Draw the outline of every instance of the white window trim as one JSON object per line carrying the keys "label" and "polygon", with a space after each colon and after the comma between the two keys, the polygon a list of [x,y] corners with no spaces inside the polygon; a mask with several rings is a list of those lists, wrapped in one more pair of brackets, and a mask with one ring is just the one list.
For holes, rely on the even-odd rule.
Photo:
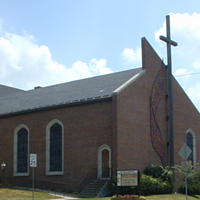
{"label": "white window trim", "polygon": [[[59,120],[55,119],[51,121],[50,121],[47,126],[46,129],[46,175],[63,175],[64,173],[64,128],[63,123]],[[50,130],[51,126],[55,124],[55,123],[59,123],[57,124],[61,125],[62,129],[62,171],[50,171]]]}
{"label": "white window trim", "polygon": [[[26,125],[22,124],[21,124],[17,126],[14,131],[14,168],[13,175],[16,176],[29,176],[29,129]],[[28,132],[28,153],[27,158],[28,156],[27,163],[28,161],[27,166],[27,172],[22,173],[18,173],[17,170],[17,153],[18,141],[17,143],[18,139],[18,132],[21,128],[25,128]]]}
{"label": "white window trim", "polygon": [[[101,145],[98,149],[98,177],[102,179],[104,178],[101,177],[102,173],[102,152],[105,148],[106,149],[109,151],[109,165],[110,171],[111,169],[111,150],[110,146],[109,146],[105,144]],[[110,178],[111,176],[111,171],[110,172]]]}
{"label": "white window trim", "polygon": [[194,169],[196,166],[196,136],[194,132],[190,127],[186,132],[186,136],[187,138],[187,133],[191,133],[193,137],[193,155]]}

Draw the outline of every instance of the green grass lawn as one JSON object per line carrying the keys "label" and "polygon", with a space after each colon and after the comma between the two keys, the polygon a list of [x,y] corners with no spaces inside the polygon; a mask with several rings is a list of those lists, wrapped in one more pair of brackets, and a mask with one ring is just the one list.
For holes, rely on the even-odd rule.
{"label": "green grass lawn", "polygon": [[[15,189],[0,188],[0,200],[31,200],[32,198],[32,191],[27,190]],[[185,200],[186,198],[186,196],[185,195],[177,194],[171,194],[169,195],[155,195],[145,196],[147,200]],[[57,199],[61,198],[60,197],[51,195],[43,192],[39,192],[35,191],[34,194],[34,199],[37,200]],[[108,197],[104,198],[84,198],[84,200],[110,200],[111,198],[112,197]],[[198,195],[194,197],[188,196],[188,200],[200,200],[200,195]]]}
{"label": "green grass lawn", "polygon": [[[186,200],[186,196],[185,195],[177,194],[172,194],[168,195],[157,195],[145,196],[146,200]],[[108,197],[104,198],[84,198],[84,200],[110,200],[111,198],[112,197]],[[188,196],[188,200],[196,200],[200,199],[200,196],[199,195],[194,197]]]}
{"label": "green grass lawn", "polygon": [[[158,195],[146,196],[146,199],[149,200],[186,200],[186,196],[181,194],[171,194],[167,195]],[[200,197],[199,195],[194,197],[188,196],[188,200],[198,200]]]}
{"label": "green grass lawn", "polygon": [[[32,198],[32,191],[27,190],[15,189],[0,188],[0,200],[31,200]],[[34,199],[37,200],[53,199],[57,199],[58,198],[59,200],[59,197],[55,196],[42,192],[38,192],[34,191]]]}

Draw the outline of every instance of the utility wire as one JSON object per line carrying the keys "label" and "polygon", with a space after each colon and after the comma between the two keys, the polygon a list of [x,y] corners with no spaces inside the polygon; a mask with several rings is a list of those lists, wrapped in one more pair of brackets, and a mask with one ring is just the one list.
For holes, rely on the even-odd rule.
{"label": "utility wire", "polygon": [[196,75],[200,74],[200,72],[196,72],[198,73],[185,74],[173,76],[175,77],[179,77],[192,75]]}

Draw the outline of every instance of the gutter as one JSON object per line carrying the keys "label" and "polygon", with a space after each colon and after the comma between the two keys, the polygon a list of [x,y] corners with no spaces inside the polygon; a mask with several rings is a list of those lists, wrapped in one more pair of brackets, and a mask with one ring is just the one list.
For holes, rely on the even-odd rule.
{"label": "gutter", "polygon": [[2,118],[14,116],[18,115],[31,113],[38,112],[42,111],[55,109],[69,107],[74,106],[87,104],[99,102],[112,100],[112,96],[110,95],[103,95],[105,96],[91,97],[91,98],[75,100],[66,102],[61,102],[63,103],[49,105],[36,107],[31,109],[26,109],[10,112],[6,113],[2,113],[0,114],[0,118]]}

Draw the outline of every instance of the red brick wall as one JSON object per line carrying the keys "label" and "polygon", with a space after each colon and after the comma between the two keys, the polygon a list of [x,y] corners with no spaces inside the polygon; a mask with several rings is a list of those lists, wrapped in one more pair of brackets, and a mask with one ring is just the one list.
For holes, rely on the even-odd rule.
{"label": "red brick wall", "polygon": [[[0,161],[4,161],[7,165],[5,173],[9,177],[13,175],[13,155],[14,149],[13,145],[15,128],[20,124],[25,124],[30,129],[30,153],[34,153],[38,155],[38,166],[35,170],[35,178],[38,179],[68,183],[71,187],[75,188],[75,187],[91,168],[97,168],[97,156],[98,148],[103,144],[108,144],[112,150],[113,143],[112,132],[113,128],[112,119],[112,101],[105,101],[103,102],[99,102],[50,110],[39,112],[20,115],[1,119],[0,122],[0,131],[1,135],[0,146],[1,152],[0,157]],[[46,126],[52,119],[59,119],[64,125],[64,175],[56,176],[45,176],[46,168]],[[32,169],[30,169],[29,178],[32,178]]]}
{"label": "red brick wall", "polygon": [[173,83],[174,89],[174,126],[175,144],[174,149],[175,147],[175,164],[180,165],[183,160],[178,153],[185,141],[185,137],[186,131],[190,128],[193,130],[196,136],[196,159],[197,163],[200,162],[200,153],[199,155],[200,150],[200,146],[198,145],[200,141],[200,115],[199,113],[188,97],[183,91],[179,85],[174,79]]}
{"label": "red brick wall", "polygon": [[[141,173],[149,164],[161,164],[161,162],[151,143],[150,132],[150,105],[149,105],[153,82],[162,65],[162,62],[155,52],[151,47],[147,41],[144,38],[142,41],[143,53],[142,51],[143,59],[143,69],[147,71],[140,78],[135,81],[117,96],[117,120],[118,124],[117,128],[118,146],[118,169],[140,169]],[[165,143],[167,143],[165,135],[166,135],[166,100],[164,96],[159,106],[159,116],[158,121],[164,137]]]}
{"label": "red brick wall", "polygon": [[[122,169],[140,169],[142,171],[150,164],[162,164],[159,157],[152,146],[150,135],[150,107],[149,103],[153,82],[161,66],[162,62],[155,52],[146,40],[144,38],[142,41],[143,53],[142,51],[143,59],[143,69],[147,71],[139,79],[135,81],[117,96],[117,149],[118,155],[117,168]],[[197,162],[199,162],[199,149],[198,145],[200,138],[200,117],[199,113],[195,108],[184,92],[174,79],[173,83],[174,103],[174,122],[175,144],[174,142],[175,149],[174,153],[175,159],[175,164],[181,164],[181,159],[178,153],[184,142],[184,136],[187,129],[191,128],[196,133],[196,142],[197,146],[196,150],[197,154]],[[167,165],[169,165],[169,149],[167,142],[169,138],[168,129],[168,122],[166,119],[167,115],[167,102],[166,98],[167,90],[167,83],[166,81],[165,93],[159,105],[158,112],[158,117],[157,121],[165,143],[166,161]]]}

